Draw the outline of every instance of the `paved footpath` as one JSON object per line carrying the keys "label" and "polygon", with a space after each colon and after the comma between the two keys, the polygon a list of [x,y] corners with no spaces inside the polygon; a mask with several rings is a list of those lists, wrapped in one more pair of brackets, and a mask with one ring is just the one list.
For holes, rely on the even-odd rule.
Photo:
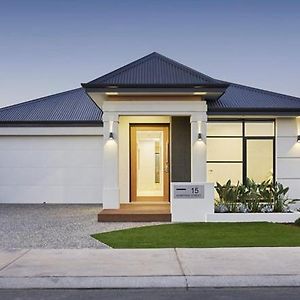
{"label": "paved footpath", "polygon": [[0,250],[0,288],[134,288],[175,287],[185,288],[194,287],[230,287],[259,286],[300,286],[300,247],[282,248],[265,248],[225,248],[203,249],[109,249],[105,250],[93,249],[44,249]]}

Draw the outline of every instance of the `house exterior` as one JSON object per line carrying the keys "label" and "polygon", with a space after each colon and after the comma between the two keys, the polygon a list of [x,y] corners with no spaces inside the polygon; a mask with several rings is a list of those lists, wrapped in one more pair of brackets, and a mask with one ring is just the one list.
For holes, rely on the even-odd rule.
{"label": "house exterior", "polygon": [[299,135],[300,98],[280,94],[215,79],[203,74],[155,52],[87,83],[80,88],[22,103],[0,109],[0,203],[102,203],[105,209],[118,209],[122,203],[170,203],[171,183],[223,183],[230,179],[233,183],[242,182],[248,177],[258,182],[269,179],[279,181],[290,188],[289,197],[300,198],[300,143],[297,143]]}

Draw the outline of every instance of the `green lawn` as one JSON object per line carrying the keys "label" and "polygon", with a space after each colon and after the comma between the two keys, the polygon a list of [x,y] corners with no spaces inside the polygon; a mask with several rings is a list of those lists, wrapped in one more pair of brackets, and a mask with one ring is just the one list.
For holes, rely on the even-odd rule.
{"label": "green lawn", "polygon": [[96,239],[114,248],[185,248],[233,247],[276,246],[300,246],[300,228],[294,225],[290,225],[267,223],[181,223],[177,224],[168,224],[135,228],[91,235]]}

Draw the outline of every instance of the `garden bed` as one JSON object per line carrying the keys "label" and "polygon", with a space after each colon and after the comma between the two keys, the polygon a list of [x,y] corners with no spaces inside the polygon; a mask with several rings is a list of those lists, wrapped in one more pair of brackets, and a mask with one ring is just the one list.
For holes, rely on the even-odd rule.
{"label": "garden bed", "polygon": [[208,221],[213,220],[220,221],[222,220],[231,222],[242,221],[248,222],[257,221],[280,222],[285,223],[294,222],[300,215],[291,208],[300,199],[289,199],[287,195],[289,188],[284,186],[278,182],[272,182],[272,180],[264,181],[260,183],[256,183],[254,180],[247,178],[245,184],[240,184],[238,181],[237,185],[233,185],[230,179],[223,185],[217,182],[215,188],[218,196],[215,200],[215,212],[218,216],[207,216]]}

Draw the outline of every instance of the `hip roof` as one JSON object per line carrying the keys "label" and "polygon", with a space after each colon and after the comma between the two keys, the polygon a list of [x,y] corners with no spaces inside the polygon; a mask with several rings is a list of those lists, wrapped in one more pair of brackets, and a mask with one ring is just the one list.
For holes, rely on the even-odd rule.
{"label": "hip roof", "polygon": [[[207,99],[208,113],[210,115],[300,115],[300,98],[228,82],[215,79],[192,69],[155,52],[114,71],[82,85],[86,87],[97,86],[117,85],[152,86],[158,85],[167,87],[178,85],[226,86],[225,92],[217,99]],[[12,126],[20,124],[50,124],[81,125],[94,125],[98,126],[102,124],[102,111],[89,97],[84,88],[75,89],[6,107],[0,109],[0,126]]]}

